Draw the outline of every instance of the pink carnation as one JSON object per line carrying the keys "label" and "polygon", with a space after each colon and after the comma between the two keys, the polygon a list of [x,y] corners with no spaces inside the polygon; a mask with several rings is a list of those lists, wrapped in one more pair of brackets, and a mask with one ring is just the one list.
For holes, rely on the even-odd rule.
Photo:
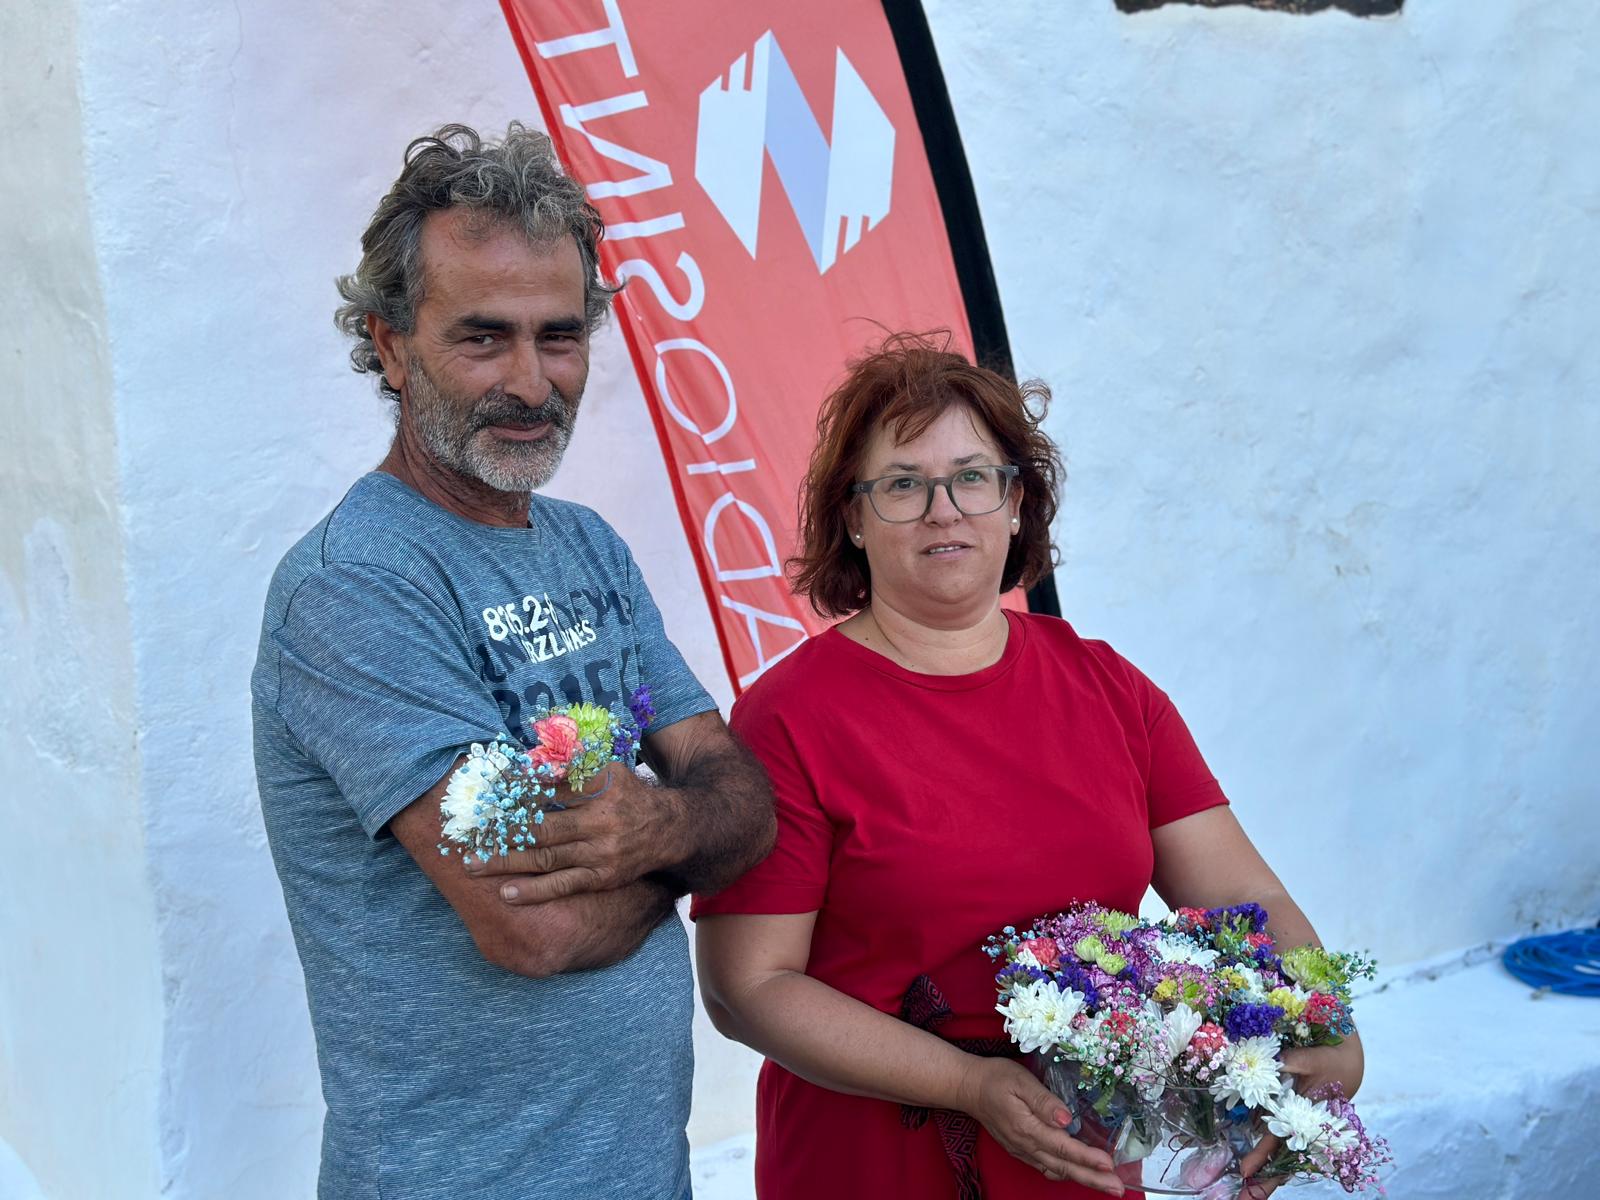
{"label": "pink carnation", "polygon": [[564,778],[568,767],[581,748],[578,728],[573,718],[558,713],[534,722],[532,729],[539,742],[529,753],[534,765],[550,767],[556,779]]}
{"label": "pink carnation", "polygon": [[1042,967],[1048,970],[1056,970],[1059,965],[1059,947],[1055,939],[1037,938],[1023,941],[1020,948],[1029,951]]}

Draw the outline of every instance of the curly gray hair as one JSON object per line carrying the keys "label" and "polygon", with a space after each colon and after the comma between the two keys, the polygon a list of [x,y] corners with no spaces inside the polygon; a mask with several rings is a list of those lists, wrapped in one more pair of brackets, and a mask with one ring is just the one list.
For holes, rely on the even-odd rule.
{"label": "curly gray hair", "polygon": [[531,242],[547,242],[570,234],[578,244],[585,276],[585,317],[591,329],[602,320],[618,287],[605,283],[599,273],[598,250],[604,224],[579,183],[562,170],[549,136],[512,121],[502,141],[486,143],[473,128],[453,123],[408,144],[400,177],[380,203],[362,237],[363,256],[355,271],[336,280],[344,302],[335,311],[335,324],[355,342],[350,354],[353,370],[377,375],[381,393],[395,401],[399,395],[387,382],[365,318],[373,313],[401,333],[411,333],[424,285],[421,258],[421,234],[428,213],[458,206],[517,224]]}

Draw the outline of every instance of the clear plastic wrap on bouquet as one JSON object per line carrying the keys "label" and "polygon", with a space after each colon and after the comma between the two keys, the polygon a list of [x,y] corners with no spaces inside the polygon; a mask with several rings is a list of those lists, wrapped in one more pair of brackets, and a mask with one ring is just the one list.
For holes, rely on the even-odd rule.
{"label": "clear plastic wrap on bouquet", "polygon": [[[1131,1086],[1108,1089],[1085,1084],[1080,1064],[1045,1051],[1032,1056],[1035,1071],[1050,1091],[1064,1101],[1074,1118],[1068,1133],[1109,1153],[1127,1185],[1153,1195],[1202,1196],[1209,1200],[1234,1200],[1244,1187],[1238,1166],[1255,1142],[1247,1114],[1222,1104],[1205,1088],[1169,1086],[1152,1096],[1147,1086],[1143,1096]],[[1136,1163],[1139,1173],[1136,1179],[1127,1168]]]}

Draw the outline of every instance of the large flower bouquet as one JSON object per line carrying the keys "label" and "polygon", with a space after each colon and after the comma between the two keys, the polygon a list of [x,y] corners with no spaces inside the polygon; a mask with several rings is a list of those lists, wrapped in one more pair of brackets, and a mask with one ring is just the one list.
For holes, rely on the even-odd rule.
{"label": "large flower bouquet", "polygon": [[1140,1162],[1143,1191],[1227,1200],[1242,1190],[1237,1165],[1262,1125],[1283,1140],[1281,1149],[1262,1167],[1260,1175],[1334,1179],[1350,1192],[1377,1184],[1377,1168],[1389,1160],[1385,1141],[1366,1132],[1349,1100],[1334,1088],[1308,1096],[1295,1092],[1279,1062],[1282,1048],[1335,1045],[1352,1031],[1350,983],[1374,973],[1366,957],[1301,946],[1280,953],[1266,929],[1267,913],[1255,903],[1210,910],[1182,908],[1157,924],[1090,903],[986,939],[985,952],[1001,966],[996,978],[1006,1031],[1023,1052],[1032,1055],[1046,1083],[1074,1111],[1074,1133],[1087,1123],[1120,1164]]}
{"label": "large flower bouquet", "polygon": [[442,830],[441,855],[455,852],[487,862],[491,856],[529,848],[537,842],[536,828],[543,823],[546,808],[559,809],[565,805],[556,800],[558,785],[569,789],[568,799],[583,797],[586,786],[611,763],[632,764],[642,733],[655,715],[647,687],[639,687],[630,698],[627,716],[606,707],[584,703],[540,707],[530,725],[534,743],[526,748],[500,732],[490,744],[475,743],[451,777],[441,804]]}

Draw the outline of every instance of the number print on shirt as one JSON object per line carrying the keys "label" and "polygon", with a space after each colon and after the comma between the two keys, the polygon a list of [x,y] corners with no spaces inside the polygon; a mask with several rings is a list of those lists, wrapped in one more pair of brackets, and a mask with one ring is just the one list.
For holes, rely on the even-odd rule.
{"label": "number print on shirt", "polygon": [[575,625],[565,623],[546,592],[542,597],[531,594],[525,595],[522,599],[483,609],[481,615],[490,638],[497,642],[512,642],[519,645],[531,662],[545,663],[593,643],[599,636],[587,617]]}

